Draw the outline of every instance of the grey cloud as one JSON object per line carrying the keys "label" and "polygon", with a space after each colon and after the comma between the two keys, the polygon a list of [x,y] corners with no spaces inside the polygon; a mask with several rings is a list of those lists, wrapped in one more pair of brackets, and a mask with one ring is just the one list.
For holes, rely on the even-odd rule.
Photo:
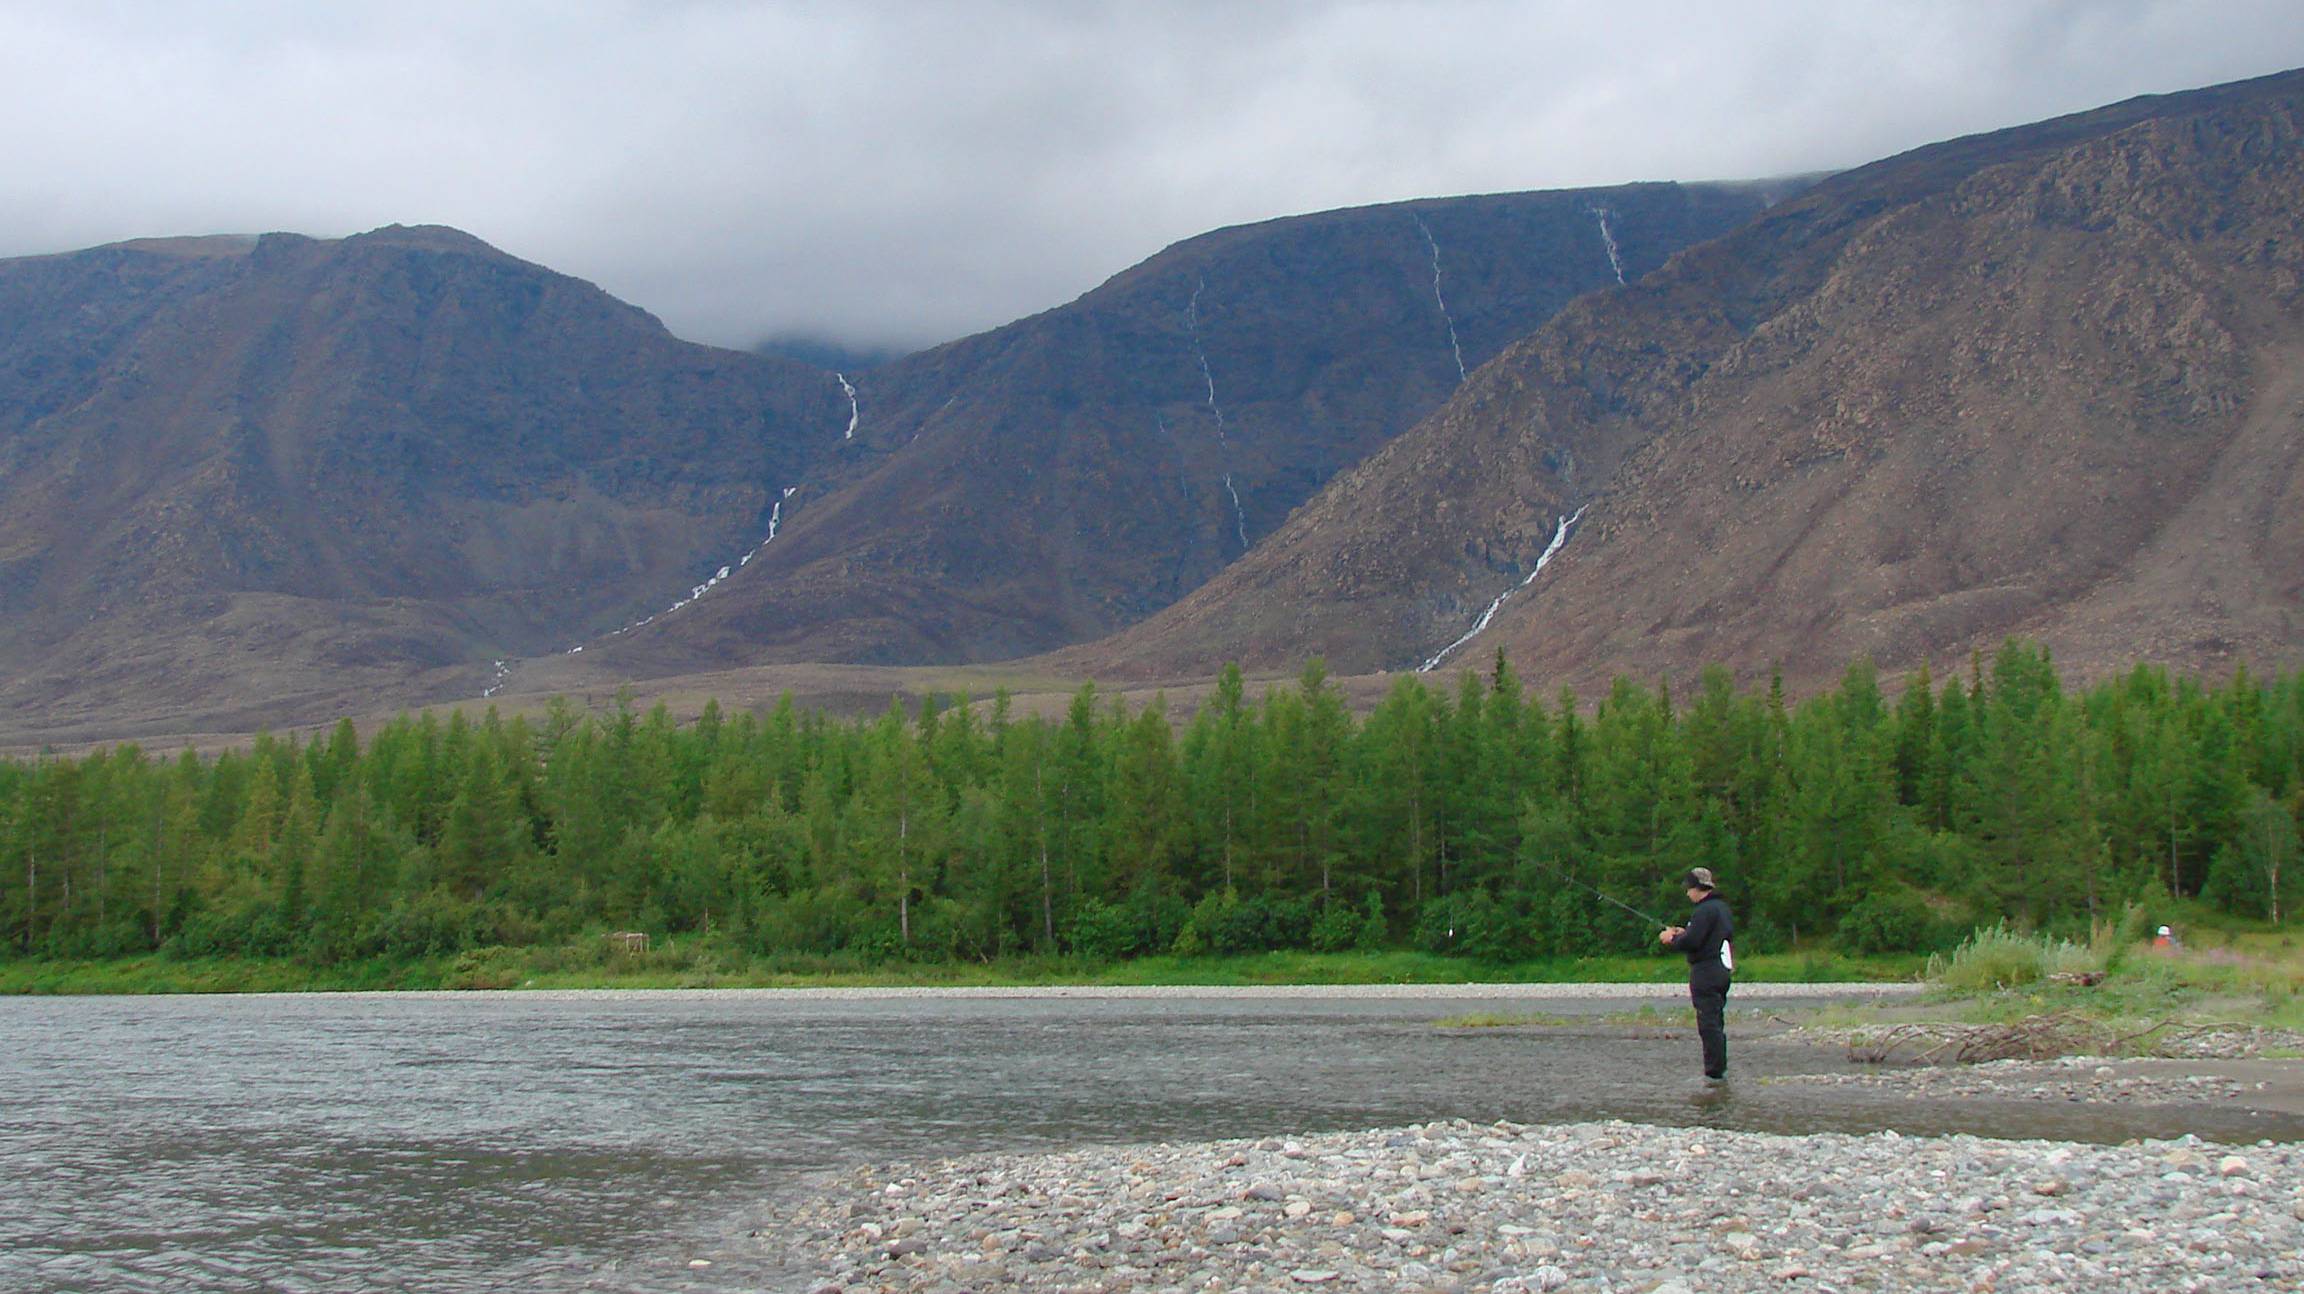
{"label": "grey cloud", "polygon": [[796,332],[867,344],[925,344],[1058,304],[1166,244],[1230,222],[1423,195],[1683,178],[1739,178],[1845,166],[1947,136],[2304,64],[2304,30],[2286,1],[1854,4],[1799,0],[1760,6],[1465,3],[1090,4],[1005,0],[970,3],[406,4],[358,9],[285,3],[0,6],[0,103],[19,128],[0,141],[0,255],[52,251],[140,235],[283,228],[330,236],[395,221],[452,223],[524,257],[595,281],[696,339],[734,345]]}

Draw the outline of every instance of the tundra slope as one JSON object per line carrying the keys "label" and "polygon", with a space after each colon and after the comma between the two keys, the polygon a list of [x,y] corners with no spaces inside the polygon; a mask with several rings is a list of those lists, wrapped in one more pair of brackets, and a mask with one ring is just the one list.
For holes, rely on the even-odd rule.
{"label": "tundra slope", "polygon": [[1616,260],[1636,272],[1744,222],[1806,181],[1735,185],[1640,184],[1609,189],[1436,199],[1314,214],[1217,231],[1171,247],[1066,306],[846,378],[856,391],[856,427],[825,476],[800,484],[776,543],[705,603],[581,663],[529,671],[523,687],[769,662],[953,663],[1006,659],[1113,632],[1187,593],[1270,532],[1323,483],[1438,407],[1474,366],[1539,325],[1577,295],[1616,282]]}
{"label": "tundra slope", "polygon": [[776,482],[804,478],[838,435],[847,407],[832,376],[792,362],[690,345],[593,286],[515,259],[452,229],[394,227],[331,242],[292,235],[145,241],[0,263],[0,708],[17,732],[185,730],[479,694],[493,659],[552,650],[619,624],[630,606],[662,602],[708,561],[758,540],[776,510]]}
{"label": "tundra slope", "polygon": [[1465,370],[1615,271],[1589,205],[1608,203],[1622,256],[1639,266],[1748,218],[1793,182],[1772,186],[1673,186],[1439,200],[1272,222],[1192,239],[1068,307],[865,373],[681,343],[642,311],[450,229],[393,227],[337,241],[292,236],[151,240],[0,264],[0,731],[21,743],[255,728],[404,705],[552,690],[768,661],[945,663],[997,659],[1102,634],[1160,607],[1222,566],[1334,473],[1438,405]]}
{"label": "tundra slope", "polygon": [[1564,515],[1590,507],[1553,563],[1451,659],[1476,664],[1504,647],[1528,674],[1591,687],[1617,673],[1681,677],[1708,661],[1815,683],[1864,652],[1890,668],[1953,660],[2009,634],[2036,636],[2084,672],[2150,658],[2198,668],[2297,659],[2304,580],[2304,244],[2295,234],[2295,194],[2304,191],[2304,73],[2290,73],[1943,143],[1834,177],[1624,289],[1582,299],[1483,368],[1434,416],[1336,480],[1251,555],[1153,620],[1052,661],[1112,678],[1197,673],[1228,659],[1277,668],[1319,653],[1341,671],[1409,667],[1453,641],[1531,569]]}

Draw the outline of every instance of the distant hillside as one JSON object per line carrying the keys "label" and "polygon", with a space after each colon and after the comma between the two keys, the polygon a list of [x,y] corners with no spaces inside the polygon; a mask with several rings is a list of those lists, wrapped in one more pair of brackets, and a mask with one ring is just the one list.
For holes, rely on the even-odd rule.
{"label": "distant hillside", "polygon": [[1273,531],[1325,482],[1437,408],[1482,364],[1581,294],[1640,278],[1678,251],[1743,223],[1803,182],[1768,185],[1635,185],[1609,189],[1441,199],[1331,212],[1218,231],[1172,247],[1067,306],[847,378],[856,392],[856,430],[833,471],[803,484],[776,546],[706,603],[586,658],[598,678],[770,661],[956,662],[1002,659],[1109,633],[1185,595]]}
{"label": "distant hillside", "polygon": [[[1446,650],[1510,594],[1455,660],[1509,648],[1526,676],[1594,684],[1617,672],[1671,676],[1712,660],[1811,680],[1863,651],[1891,667],[1946,660],[2015,632],[2042,639],[2081,669],[2148,657],[2197,666],[2298,659],[2304,638],[2304,249],[2295,227],[2304,178],[2304,73],[2291,73],[1944,143],[1832,178],[1729,236],[1690,251],[1627,291],[1583,299],[1481,371],[1444,408],[1328,487],[1252,554],[1153,620],[1058,661],[1109,675],[1204,670],[1233,657],[1269,666],[1324,653],[1338,669],[1411,668]],[[1540,577],[1515,591],[1578,510],[1583,514]]]}
{"label": "distant hillside", "polygon": [[148,241],[0,263],[0,709],[17,729],[67,729],[86,722],[163,726],[476,694],[494,657],[556,650],[621,624],[634,607],[669,604],[703,568],[758,543],[779,500],[778,483],[808,479],[839,440],[849,406],[833,377],[796,364],[681,343],[645,313],[449,229],[396,227],[334,242],[289,235]]}
{"label": "distant hillside", "polygon": [[643,312],[451,230],[391,228],[352,238],[166,239],[0,263],[0,734],[17,740],[251,726],[498,690],[610,689],[620,680],[810,662],[931,666],[1016,659],[1040,680],[1204,677],[1227,659],[1280,670],[1321,654],[1341,673],[1479,661],[1506,647],[1528,677],[1591,686],[1618,672],[1673,677],[1712,660],[1809,684],[1861,652],[1896,670],[2025,634],[2083,670],[2149,657],[2188,667],[2304,658],[2304,248],[2294,230],[2304,179],[2304,72],[1950,141],[1808,185],[1668,185],[1430,200],[1278,220],[1189,239],[1048,313],[859,372],[681,343]]}

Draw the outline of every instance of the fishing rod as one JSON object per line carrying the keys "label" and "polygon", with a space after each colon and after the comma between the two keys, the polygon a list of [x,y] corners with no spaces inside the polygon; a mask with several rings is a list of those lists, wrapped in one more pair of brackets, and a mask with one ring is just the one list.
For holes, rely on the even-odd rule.
{"label": "fishing rod", "polygon": [[1629,905],[1555,867],[1535,859],[1526,860],[1559,878],[1588,892],[1608,903],[1631,914],[1662,927],[1668,927],[1675,923],[1662,920]]}

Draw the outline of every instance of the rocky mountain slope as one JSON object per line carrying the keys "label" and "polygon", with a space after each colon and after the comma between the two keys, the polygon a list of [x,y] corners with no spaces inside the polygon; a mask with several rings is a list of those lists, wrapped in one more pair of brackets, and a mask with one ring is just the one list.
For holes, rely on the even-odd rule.
{"label": "rocky mountain slope", "polygon": [[0,711],[58,729],[86,719],[207,722],[476,692],[494,656],[549,651],[617,624],[635,606],[670,603],[716,558],[743,552],[764,535],[782,482],[805,479],[840,440],[848,405],[833,377],[797,364],[681,343],[643,312],[451,230],[397,227],[332,242],[296,237],[158,240],[0,263]]}
{"label": "rocky mountain slope", "polygon": [[2298,660],[2304,614],[2304,246],[2296,234],[2297,195],[2304,192],[2304,73],[2291,73],[1949,142],[1837,176],[1623,291],[1582,299],[1481,370],[1435,415],[1335,481],[1246,559],[1138,628],[1056,659],[1106,676],[1205,670],[1228,658],[1274,667],[1319,652],[1340,669],[1402,668],[1510,651],[1527,674],[1591,685],[1612,674],[1681,675],[1707,661],[1812,680],[1864,651],[1891,667],[1958,658],[2009,633],[2038,636],[2083,670],[2149,657],[2197,666]]}
{"label": "rocky mountain slope", "polygon": [[1580,294],[1645,274],[1674,252],[1740,224],[1804,182],[1763,185],[1636,185],[1610,189],[1443,199],[1331,212],[1218,231],[1174,246],[1064,307],[843,379],[856,391],[855,432],[825,476],[802,483],[776,546],[703,605],[586,656],[589,672],[603,677],[766,661],[958,662],[1004,659],[1112,632],[1187,593],[1271,532],[1326,481],[1438,407],[1479,365]]}
{"label": "rocky mountain slope", "polygon": [[395,227],[332,242],[290,235],[147,241],[0,263],[0,725],[20,736],[223,727],[473,696],[520,681],[546,686],[774,660],[950,662],[1002,658],[1103,634],[1164,605],[1234,558],[1332,475],[1436,407],[1472,367],[1573,298],[1746,219],[1793,185],[1675,186],[1471,198],[1341,212],[1222,231],[1171,249],[1070,306],[861,374],[686,344],[639,310],[450,229]]}
{"label": "rocky mountain slope", "polygon": [[1591,686],[1618,672],[1680,676],[1711,660],[1809,682],[1867,651],[1888,668],[1953,661],[2010,633],[2042,637],[2071,665],[2295,663],[2304,596],[2304,254],[2294,216],[2304,185],[2304,72],[1941,143],[1809,186],[1665,186],[1417,201],[1229,228],[1174,246],[1067,306],[859,373],[681,343],[643,312],[451,230],[391,228],[352,238],[166,239],[0,263],[0,731],[15,739],[246,727],[515,688],[546,691],[776,663],[948,664],[1028,657],[1035,677],[1192,678],[1231,660],[1284,670],[1317,653],[1345,672],[1478,662],[1502,646],[1533,676]]}

